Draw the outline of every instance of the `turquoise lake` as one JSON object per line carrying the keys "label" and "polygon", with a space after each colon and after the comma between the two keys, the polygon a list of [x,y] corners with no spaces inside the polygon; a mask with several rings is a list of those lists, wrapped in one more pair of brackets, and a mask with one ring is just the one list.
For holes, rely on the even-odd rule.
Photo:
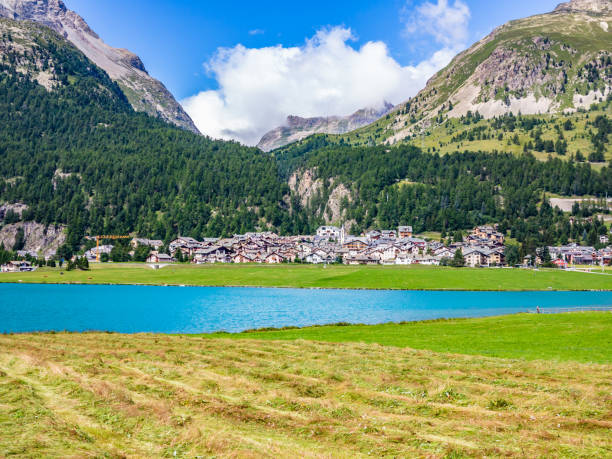
{"label": "turquoise lake", "polygon": [[304,326],[342,322],[373,324],[389,322],[414,321],[440,318],[479,317],[523,312],[541,307],[612,306],[612,292],[434,292],[412,291],[316,290],[253,288],[238,288],[52,285],[0,284],[0,333],[43,331],[111,331],[123,333],[151,332],[168,333],[197,333],[221,331],[235,332],[264,327]]}

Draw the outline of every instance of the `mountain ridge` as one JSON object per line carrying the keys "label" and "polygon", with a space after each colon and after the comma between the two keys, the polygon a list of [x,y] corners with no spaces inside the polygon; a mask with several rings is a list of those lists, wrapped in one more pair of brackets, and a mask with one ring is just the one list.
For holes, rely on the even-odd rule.
{"label": "mountain ridge", "polygon": [[565,2],[558,5],[553,12],[574,12],[579,11],[584,12],[599,13],[608,12],[612,11],[612,3],[608,0],[570,0],[572,1]]}
{"label": "mountain ridge", "polygon": [[276,128],[265,134],[257,145],[261,150],[267,152],[286,145],[303,139],[313,134],[321,133],[328,134],[343,134],[369,124],[390,112],[395,107],[391,104],[385,101],[382,106],[378,108],[374,107],[361,109],[348,116],[334,116],[305,118],[292,115],[288,116],[285,125]]}
{"label": "mountain ridge", "polygon": [[395,111],[371,124],[341,136],[345,142],[354,145],[405,143],[421,137],[450,119],[457,119],[477,112],[488,120],[511,113],[517,115],[561,114],[587,108],[593,103],[606,98],[612,90],[612,2],[608,0],[575,0],[559,5],[554,11],[508,22],[496,28],[488,35],[457,55],[449,65],[433,76],[416,96],[396,106]]}
{"label": "mountain ridge", "polygon": [[15,20],[36,22],[50,28],[72,43],[93,62],[108,73],[110,77],[120,85],[134,109],[161,118],[178,126],[196,133],[199,132],[191,119],[163,84],[149,75],[140,58],[129,50],[109,46],[89,26],[84,19],[75,12],[67,8],[61,0],[0,0],[0,16]]}

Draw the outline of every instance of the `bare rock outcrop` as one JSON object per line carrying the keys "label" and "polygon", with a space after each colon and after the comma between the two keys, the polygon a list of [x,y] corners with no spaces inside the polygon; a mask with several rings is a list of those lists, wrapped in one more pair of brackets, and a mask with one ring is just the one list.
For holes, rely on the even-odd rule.
{"label": "bare rock outcrop", "polygon": [[15,243],[19,229],[23,229],[25,242],[23,250],[41,255],[47,257],[55,255],[58,248],[66,241],[65,226],[59,225],[51,225],[47,227],[39,223],[33,222],[18,222],[20,223],[11,224],[0,227],[0,244],[4,244],[5,248],[12,249]]}
{"label": "bare rock outcrop", "polygon": [[294,172],[290,178],[288,184],[293,193],[299,195],[301,206],[306,207],[313,196],[323,188],[323,181],[315,178],[315,171],[311,169],[306,169],[308,170]]}
{"label": "bare rock outcrop", "polygon": [[0,205],[0,222],[2,222],[5,218],[8,213],[12,213],[20,217],[22,216],[23,212],[30,208],[26,204],[20,203],[16,203],[12,204],[4,204]]}
{"label": "bare rock outcrop", "polygon": [[326,211],[326,223],[340,223],[345,221],[345,211],[342,207],[343,200],[346,199],[350,202],[351,198],[351,194],[348,188],[343,184],[341,183],[335,187],[331,193],[328,199]]}
{"label": "bare rock outcrop", "polygon": [[612,12],[612,2],[609,0],[572,0],[561,4],[553,11],[558,12],[574,12],[601,13]]}
{"label": "bare rock outcrop", "polygon": [[145,112],[153,116],[157,116],[180,127],[195,132],[199,132],[191,119],[163,84],[149,75],[139,57],[127,50],[114,48],[106,44],[77,13],[68,9],[61,0],[0,0],[0,16],[21,21],[32,21],[49,27],[71,42],[93,62],[108,73],[111,78],[119,84],[135,110]]}
{"label": "bare rock outcrop", "polygon": [[[345,199],[351,202],[351,191],[342,183],[336,184],[336,181],[332,179],[329,183],[329,194],[326,201],[318,208],[311,209],[316,213],[322,216],[328,224],[339,224],[344,222],[346,212],[343,208],[342,204]],[[312,198],[323,192],[324,184],[322,180],[316,177],[316,171],[312,169],[307,169],[294,172],[290,178],[288,184],[293,193],[299,196],[300,202],[303,207],[307,207],[312,205]]]}

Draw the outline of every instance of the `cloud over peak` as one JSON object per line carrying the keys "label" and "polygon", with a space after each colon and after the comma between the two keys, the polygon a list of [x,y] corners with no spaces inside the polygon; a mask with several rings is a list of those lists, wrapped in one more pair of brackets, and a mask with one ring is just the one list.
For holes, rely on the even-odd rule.
{"label": "cloud over peak", "polygon": [[201,132],[214,138],[237,140],[248,145],[255,145],[267,131],[284,124],[288,115],[307,117],[338,115],[348,115],[361,108],[381,106],[384,101],[397,104],[416,94],[431,76],[450,62],[457,50],[456,45],[467,37],[467,24],[470,15],[467,6],[458,0],[451,7],[446,0],[438,0],[437,4],[427,2],[416,8],[406,23],[406,30],[431,35],[442,45],[440,50],[416,65],[402,66],[392,57],[386,44],[380,41],[371,41],[358,48],[351,47],[354,37],[350,27],[333,27],[320,30],[301,46],[285,47],[280,45],[261,48],[250,48],[240,45],[230,48],[221,48],[205,66],[218,82],[218,89],[205,91],[183,100],[182,104]]}

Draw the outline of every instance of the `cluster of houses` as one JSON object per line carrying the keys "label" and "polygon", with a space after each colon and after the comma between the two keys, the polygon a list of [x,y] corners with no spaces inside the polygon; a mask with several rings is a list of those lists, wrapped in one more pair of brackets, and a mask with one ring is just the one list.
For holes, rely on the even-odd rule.
{"label": "cluster of houses", "polygon": [[461,251],[463,255],[467,266],[501,266],[504,262],[504,235],[500,233],[493,227],[480,227],[475,229],[464,242],[456,242],[446,245],[437,241],[427,241],[423,239],[412,237],[412,227],[401,227],[396,231],[372,231],[367,233],[362,237],[345,237],[341,247],[348,251],[342,258],[345,264],[364,264],[407,265],[412,264],[435,265],[443,264],[445,260],[453,259],[457,251]]}
{"label": "cluster of houses", "polygon": [[[550,258],[553,264],[560,268],[567,268],[572,265],[609,265],[612,260],[612,245],[597,251],[594,247],[587,247],[574,244],[556,247],[548,247]],[[535,262],[537,264],[542,264],[543,250],[539,250]],[[531,260],[526,260],[528,265]]]}
{"label": "cluster of houses", "polygon": [[[157,265],[172,263],[178,260],[188,260],[195,264],[230,263],[248,263],[277,264],[287,262],[318,264],[344,263],[350,265],[409,265],[413,264],[432,265],[448,264],[455,256],[457,251],[461,251],[466,266],[475,267],[505,266],[505,236],[494,226],[481,226],[476,228],[460,242],[444,243],[415,237],[411,226],[401,226],[397,229],[368,232],[359,236],[353,236],[346,233],[345,229],[333,226],[321,226],[314,236],[280,236],[271,232],[248,233],[227,238],[209,238],[199,241],[190,237],[180,237],[174,240],[164,249],[164,241],[139,238],[131,239],[131,247],[134,251],[143,245],[151,249],[146,263]],[[561,268],[566,268],[570,265],[590,265],[609,264],[612,259],[612,246],[600,250],[572,244],[564,247],[548,247],[551,261]],[[26,261],[13,261],[1,267],[2,272],[21,272],[35,270],[34,266]],[[102,245],[86,251],[85,256],[91,262],[95,262],[99,255],[111,253],[113,245]],[[524,265],[542,264],[543,249],[534,260],[529,257],[524,260]]]}
{"label": "cluster of houses", "polygon": [[[158,252],[158,246],[152,251],[147,262],[152,263],[170,263],[179,257],[190,260],[196,264],[223,263],[257,263],[276,264],[286,262],[297,262],[317,264],[342,263],[352,265],[406,265],[413,264],[438,265],[454,257],[457,250],[461,250],[468,266],[499,266],[504,264],[504,236],[493,227],[487,226],[477,228],[462,242],[453,243],[447,246],[439,242],[414,237],[412,227],[404,226],[391,230],[371,231],[358,237],[346,234],[345,229],[332,226],[324,226],[319,228],[314,236],[279,236],[271,232],[249,233],[224,239],[212,238],[199,241],[189,237],[180,237],[170,243],[167,254]],[[154,244],[146,240],[137,240],[136,245],[148,245],[153,248]]]}
{"label": "cluster of houses", "polygon": [[[159,240],[154,240],[142,238],[134,238],[129,242],[133,250],[137,249],[140,246],[146,246],[150,247],[154,251],[159,251],[163,246],[163,241]],[[99,255],[106,254],[110,255],[114,246],[112,245],[100,245],[100,246],[91,248],[90,250],[86,251],[84,255],[89,262],[95,262]]]}

